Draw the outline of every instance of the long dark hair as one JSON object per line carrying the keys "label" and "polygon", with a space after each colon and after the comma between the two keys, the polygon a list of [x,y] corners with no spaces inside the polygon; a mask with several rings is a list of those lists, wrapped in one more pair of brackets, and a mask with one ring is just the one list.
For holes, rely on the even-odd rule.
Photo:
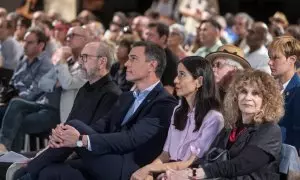
{"label": "long dark hair", "polygon": [[[202,86],[197,90],[195,98],[195,127],[194,132],[199,130],[202,124],[203,120],[205,116],[210,110],[214,109],[219,111],[221,106],[218,92],[217,88],[215,84],[213,71],[209,61],[204,58],[197,56],[192,56],[184,58],[180,61],[191,74],[195,80],[201,76],[203,77]],[[179,130],[183,130],[186,125],[189,106],[185,98],[182,98],[180,106],[176,110],[174,114],[174,124],[175,128]]]}

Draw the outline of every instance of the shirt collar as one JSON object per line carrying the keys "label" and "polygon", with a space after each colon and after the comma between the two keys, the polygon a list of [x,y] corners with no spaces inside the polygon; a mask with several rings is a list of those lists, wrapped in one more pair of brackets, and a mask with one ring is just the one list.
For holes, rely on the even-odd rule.
{"label": "shirt collar", "polygon": [[133,91],[133,95],[135,98],[144,97],[148,95],[156,86],[157,85],[161,82],[159,81],[155,83],[144,90],[140,92],[140,91],[136,89],[136,90]]}
{"label": "shirt collar", "polygon": [[105,84],[107,83],[105,82],[112,81],[112,79],[110,75],[109,76],[109,72],[108,74],[104,76],[97,81],[92,84],[88,83],[90,82],[86,82],[85,86],[84,84],[84,89],[85,87],[87,91],[92,91],[97,88],[101,88]]}
{"label": "shirt collar", "polygon": [[281,86],[283,87],[283,88],[281,92],[282,94],[284,92],[287,86],[291,80],[292,79],[289,80]]}
{"label": "shirt collar", "polygon": [[[46,58],[47,54],[46,55],[45,51],[42,51],[39,55],[35,57],[33,62],[30,64],[32,64],[37,61],[42,60],[44,58]],[[25,54],[25,58],[28,59],[28,58]]]}

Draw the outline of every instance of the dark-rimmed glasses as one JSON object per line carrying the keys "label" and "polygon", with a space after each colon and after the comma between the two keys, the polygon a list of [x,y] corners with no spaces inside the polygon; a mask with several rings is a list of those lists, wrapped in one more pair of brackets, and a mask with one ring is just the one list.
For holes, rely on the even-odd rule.
{"label": "dark-rimmed glasses", "polygon": [[86,63],[89,56],[90,57],[95,57],[97,58],[104,57],[99,55],[100,56],[98,56],[86,54],[81,54],[79,57],[82,62]]}

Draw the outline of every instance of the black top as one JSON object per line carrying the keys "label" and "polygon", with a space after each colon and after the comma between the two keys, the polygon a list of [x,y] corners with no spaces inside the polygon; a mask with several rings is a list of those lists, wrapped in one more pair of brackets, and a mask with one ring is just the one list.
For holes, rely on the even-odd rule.
{"label": "black top", "polygon": [[119,95],[121,94],[121,90],[118,87],[112,80],[111,75],[106,75],[96,82],[92,84],[88,82],[82,87],[79,90],[75,99],[74,104],[67,120],[77,119],[82,121],[86,123],[86,124],[90,124],[96,121],[100,118],[107,114],[113,105],[117,100]]}
{"label": "black top", "polygon": [[228,149],[229,153],[230,160],[216,162],[209,164],[204,165],[203,168],[208,178],[215,178],[219,177],[226,178],[260,180],[262,179],[267,180],[274,180],[279,179],[279,167],[281,144],[282,144],[281,137],[281,132],[279,126],[271,123],[266,123],[261,125],[247,127],[245,131],[240,135],[238,137],[236,141],[229,147],[228,142],[230,131],[224,129],[217,137],[215,141],[212,146],[223,149]]}
{"label": "black top", "polygon": [[116,62],[118,63],[113,64],[111,68],[110,73],[114,81],[120,88],[123,92],[130,91],[130,90],[133,85],[133,83],[126,80],[126,67],[125,67],[122,69],[120,69],[120,63]]}
{"label": "black top", "polygon": [[170,86],[174,87],[174,80],[177,75],[177,64],[179,61],[178,57],[173,53],[172,52],[170,49],[166,48],[165,47],[166,59],[166,67],[162,76],[161,81],[164,86]]}

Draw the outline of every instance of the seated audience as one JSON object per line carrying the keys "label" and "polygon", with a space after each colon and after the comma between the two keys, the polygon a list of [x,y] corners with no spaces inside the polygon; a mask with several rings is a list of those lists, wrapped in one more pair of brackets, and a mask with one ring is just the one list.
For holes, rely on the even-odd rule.
{"label": "seated audience", "polygon": [[[164,51],[161,47],[149,42],[139,42],[134,44],[129,55],[129,59],[125,65],[127,68],[126,79],[136,84],[136,90],[124,93],[120,96],[118,100],[107,116],[101,118],[95,123],[89,126],[78,120],[72,120],[58,126],[52,133],[50,140],[50,147],[27,164],[23,170],[27,172],[23,177],[30,177],[33,179],[86,179],[129,179],[133,172],[151,162],[158,156],[162,149],[165,141],[173,110],[177,103],[174,97],[170,96],[164,89],[159,79],[163,73],[166,63],[166,59]],[[72,168],[64,163],[65,159],[75,150],[81,158],[81,168],[77,169]],[[100,57],[99,65],[106,61],[106,58]]]}
{"label": "seated audience", "polygon": [[214,142],[211,149],[200,162],[200,167],[197,169],[188,169],[180,171],[171,171],[167,172],[170,180],[178,179],[210,179],[214,178],[229,179],[280,179],[279,169],[281,145],[282,145],[280,128],[277,124],[284,112],[284,103],[277,82],[271,76],[264,72],[257,70],[250,70],[239,74],[235,80],[233,81],[225,98],[224,107],[224,116],[230,129],[223,129]]}
{"label": "seated audience", "polygon": [[167,45],[168,47],[179,59],[180,60],[187,56],[189,54],[184,50],[183,46],[185,42],[186,36],[186,32],[183,25],[178,24],[174,24],[170,26],[169,30],[169,34],[167,42]]}
{"label": "seated audience", "polygon": [[[3,123],[0,132],[0,151],[5,151],[9,150],[20,151],[22,146],[22,138],[25,133],[37,133],[46,132],[61,122],[65,122],[72,108],[73,103],[79,88],[83,86],[86,81],[78,62],[80,52],[88,41],[87,40],[88,38],[85,30],[81,27],[74,27],[69,30],[68,33],[67,43],[70,48],[62,48],[53,55],[52,60],[53,66],[38,82],[38,87],[43,95],[34,102],[34,100],[28,100],[21,98],[16,98],[12,101],[9,104],[5,114],[2,119]],[[36,125],[41,123],[40,128],[36,128]],[[73,36],[74,33],[78,36]]]}
{"label": "seated audience", "polygon": [[8,69],[15,70],[23,53],[24,52],[23,48],[19,42],[10,35],[10,31],[12,27],[13,26],[11,21],[8,21],[2,18],[0,18],[0,55],[1,53],[3,59],[1,60],[3,61],[1,67],[7,68]]}
{"label": "seated audience", "polygon": [[261,70],[271,74],[271,71],[269,66],[268,65],[269,58],[268,55],[268,51],[266,47],[268,32],[268,28],[266,24],[262,22],[256,22],[251,25],[250,29],[248,29],[248,35],[246,36],[246,40],[247,44],[249,47],[249,53],[246,54],[246,58],[249,63],[253,69]]}
{"label": "seated audience", "polygon": [[22,17],[18,19],[16,26],[16,31],[14,33],[14,37],[20,44],[24,45],[24,37],[27,31],[30,27],[31,25],[31,21],[28,19]]}
{"label": "seated audience", "polygon": [[249,48],[246,42],[246,37],[248,33],[248,29],[250,28],[253,23],[254,20],[253,19],[250,15],[244,12],[239,12],[241,13],[237,13],[234,18],[234,22],[233,27],[232,26],[234,32],[237,36],[238,37],[234,43],[234,45],[242,49],[245,54],[249,52]]}
{"label": "seated audience", "polygon": [[133,83],[126,80],[126,69],[125,64],[128,60],[128,55],[131,49],[131,47],[133,43],[132,41],[125,39],[124,39],[120,41],[117,47],[116,53],[117,59],[118,62],[112,65],[112,67],[110,71],[110,73],[113,79],[123,92],[129,91],[133,85]]}
{"label": "seated audience", "polygon": [[221,26],[216,20],[212,19],[207,19],[209,20],[205,20],[201,21],[201,23],[199,27],[199,35],[200,41],[202,46],[195,52],[195,55],[203,57],[207,56],[210,53],[217,51],[217,50],[221,45],[222,47],[222,41],[221,43],[220,36]]}
{"label": "seated audience", "polygon": [[300,135],[300,113],[299,109],[300,95],[300,79],[296,72],[296,62],[299,61],[300,55],[300,42],[291,36],[281,36],[274,39],[274,41],[270,44],[268,48],[270,60],[269,61],[269,65],[271,69],[271,74],[274,78],[278,80],[281,88],[281,92],[284,97],[285,101],[285,114],[279,123],[282,131],[283,141],[284,143],[292,145],[296,147],[300,154],[300,142],[298,138]]}
{"label": "seated audience", "polygon": [[134,173],[131,178],[133,180],[142,180],[147,179],[147,176],[151,176],[155,173],[163,172],[170,168],[178,170],[188,168],[194,162],[196,158],[201,158],[206,152],[215,138],[224,126],[224,122],[222,114],[220,112],[220,101],[218,97],[218,92],[215,86],[213,72],[210,63],[202,57],[193,56],[184,58],[178,65],[177,72],[177,76],[174,81],[177,96],[181,97],[181,103],[174,111],[170,127],[168,132],[168,136],[164,146],[163,151],[152,163],[145,166]]}
{"label": "seated audience", "polygon": [[54,24],[53,37],[53,41],[56,47],[58,47],[58,48],[63,46],[66,45],[66,36],[69,28],[69,24],[61,20],[60,21],[56,21],[52,24]]}
{"label": "seated audience", "polygon": [[236,72],[236,71],[251,68],[250,65],[244,57],[244,53],[243,53],[242,49],[239,48],[233,45],[223,45],[215,52],[211,53],[205,57],[205,58],[211,62],[214,74],[215,82],[219,87],[219,88],[221,100],[222,102],[227,91],[229,85]]}
{"label": "seated audience", "polygon": [[57,66],[64,66],[62,65],[57,65],[58,61],[62,61],[64,59],[68,59],[72,54],[70,47],[62,47],[52,56],[52,61],[56,68],[52,68],[49,72],[40,79],[39,88],[46,92],[44,96],[40,98],[36,102],[28,101],[18,98],[14,99],[10,102],[2,121],[2,126],[0,130],[0,152],[5,152],[8,150],[12,150],[18,152],[22,149],[22,140],[25,133],[30,134],[35,134],[44,132],[48,132],[58,124],[65,121],[72,107],[78,89],[86,82],[82,74],[78,62],[69,62],[67,69]]}
{"label": "seated audience", "polygon": [[[54,66],[50,62],[49,57],[45,53],[44,48],[45,50],[45,45],[48,40],[44,32],[37,28],[31,28],[26,32],[24,40],[24,56],[22,56],[18,65],[14,72],[12,77],[10,83],[18,93],[18,97],[30,101],[35,101],[45,93],[38,87],[38,83],[42,76],[43,76]],[[0,106],[0,121],[3,118],[7,105],[3,106]]]}
{"label": "seated audience", "polygon": [[166,56],[166,68],[161,78],[161,81],[164,86],[165,89],[171,94],[173,94],[174,90],[174,80],[176,76],[176,70],[177,64],[179,60],[177,56],[167,47],[167,41],[169,34],[169,27],[166,25],[162,23],[150,23],[145,33],[145,39],[154,43],[158,45],[162,48],[164,49]]}
{"label": "seated audience", "polygon": [[[110,46],[103,42],[94,42],[92,43],[88,43],[84,48],[82,52],[82,58],[78,60],[81,65],[83,71],[85,71],[87,76],[88,81],[78,92],[72,109],[67,120],[67,122],[73,119],[79,119],[85,123],[89,125],[96,122],[100,118],[104,117],[109,111],[117,100],[119,95],[121,94],[121,90],[118,87],[113,81],[109,74],[109,68],[111,63],[113,59],[113,54],[111,53]],[[106,57],[108,64],[104,63],[97,63],[97,59]],[[22,174],[24,169],[20,169],[14,174],[15,178]],[[67,162],[72,166],[76,165],[76,159]],[[91,56],[95,54],[95,49],[101,56],[97,58]],[[13,167],[8,169],[8,173],[13,174],[15,168]],[[16,165],[17,169],[21,166]],[[84,104],[86,106],[81,106]],[[95,65],[98,64],[98,67]]]}
{"label": "seated audience", "polygon": [[289,25],[286,30],[284,35],[287,35],[292,36],[296,39],[300,41],[300,26],[298,25]]}

